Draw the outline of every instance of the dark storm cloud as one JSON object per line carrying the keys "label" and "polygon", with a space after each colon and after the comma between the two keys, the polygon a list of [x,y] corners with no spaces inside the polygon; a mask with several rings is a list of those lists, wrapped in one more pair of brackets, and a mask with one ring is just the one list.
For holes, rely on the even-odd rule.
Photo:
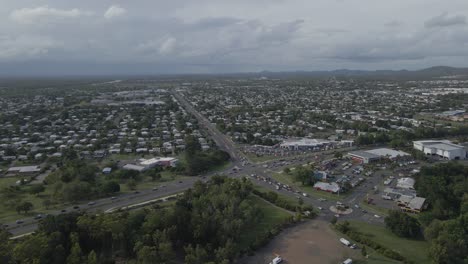
{"label": "dark storm cloud", "polygon": [[424,23],[425,27],[429,28],[438,27],[445,27],[457,25],[465,25],[466,23],[466,17],[462,15],[454,15],[452,16],[446,13],[445,13],[438,16],[432,18],[428,20]]}

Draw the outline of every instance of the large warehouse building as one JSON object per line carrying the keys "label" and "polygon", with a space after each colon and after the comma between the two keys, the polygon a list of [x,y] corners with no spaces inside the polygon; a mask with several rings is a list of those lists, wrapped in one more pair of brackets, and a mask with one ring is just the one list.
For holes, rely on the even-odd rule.
{"label": "large warehouse building", "polygon": [[371,163],[375,161],[377,161],[383,158],[387,158],[393,160],[400,158],[407,157],[411,156],[408,153],[401,151],[385,148],[377,148],[379,149],[375,149],[363,151],[353,151],[348,153],[348,156],[352,158],[354,160],[360,163],[365,163],[363,164]]}
{"label": "large warehouse building", "polygon": [[467,151],[463,146],[455,144],[447,140],[423,140],[421,141],[414,141],[413,144],[414,148],[423,152],[427,155],[436,155],[443,158],[450,160],[458,160],[467,158]]}
{"label": "large warehouse building", "polygon": [[319,139],[313,139],[303,138],[301,139],[295,139],[287,140],[280,144],[280,147],[283,148],[291,150],[312,150],[316,149],[323,148],[332,144],[332,141],[325,140]]}

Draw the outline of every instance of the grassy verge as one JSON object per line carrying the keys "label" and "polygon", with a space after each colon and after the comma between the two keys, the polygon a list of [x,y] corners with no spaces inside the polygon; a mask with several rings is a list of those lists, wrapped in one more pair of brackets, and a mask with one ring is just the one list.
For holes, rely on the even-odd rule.
{"label": "grassy verge", "polygon": [[381,216],[386,216],[388,215],[390,210],[385,208],[380,207],[370,204],[365,203],[367,202],[361,202],[360,205],[361,208],[366,210],[369,212],[380,215]]}
{"label": "grassy verge", "polygon": [[[429,255],[428,251],[429,243],[423,240],[414,240],[402,238],[395,235],[384,227],[363,222],[351,221],[350,224],[352,230],[359,233],[368,239],[383,246],[400,254],[408,260],[414,263],[430,263]],[[371,262],[369,258],[366,263],[396,263],[394,262],[382,262],[386,259],[384,258],[379,262]],[[379,253],[372,254],[369,250],[371,248],[366,247],[371,256]]]}

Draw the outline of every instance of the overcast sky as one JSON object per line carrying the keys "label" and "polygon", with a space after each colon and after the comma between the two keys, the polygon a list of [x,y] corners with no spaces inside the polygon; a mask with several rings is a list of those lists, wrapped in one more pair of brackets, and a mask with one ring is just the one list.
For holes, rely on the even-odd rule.
{"label": "overcast sky", "polygon": [[0,0],[0,74],[101,74],[196,73],[240,72],[270,70],[275,71],[353,69],[417,69],[437,65],[468,66],[468,0],[218,0],[55,0]]}

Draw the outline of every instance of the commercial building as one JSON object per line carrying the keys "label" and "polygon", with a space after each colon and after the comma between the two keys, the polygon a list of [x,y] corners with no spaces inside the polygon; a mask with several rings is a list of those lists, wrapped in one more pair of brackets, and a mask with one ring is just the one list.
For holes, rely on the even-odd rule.
{"label": "commercial building", "polygon": [[322,148],[328,146],[332,144],[332,141],[325,140],[319,139],[313,139],[303,138],[301,139],[287,140],[280,144],[280,147],[283,148],[291,150],[313,150]]}
{"label": "commercial building", "polygon": [[313,187],[318,190],[334,193],[338,193],[340,190],[340,188],[338,184],[334,182],[330,183],[322,182],[316,182]]}
{"label": "commercial building", "polygon": [[414,188],[415,180],[412,178],[402,178],[398,179],[396,187],[398,188],[405,189],[409,189],[413,190]]}
{"label": "commercial building", "polygon": [[377,148],[379,149],[375,149],[363,151],[357,151],[349,152],[348,155],[350,157],[354,160],[360,163],[364,163],[365,164],[380,160],[380,159],[385,158],[393,160],[400,159],[398,158],[410,157],[410,154],[409,154],[405,152],[386,148]]}
{"label": "commercial building", "polygon": [[380,160],[381,157],[378,155],[364,151],[352,151],[354,152],[349,152],[348,155],[353,160],[357,162],[367,164],[376,161]]}
{"label": "commercial building", "polygon": [[168,167],[174,167],[177,165],[178,161],[178,159],[170,157],[161,157],[161,158],[141,159],[140,161],[140,165],[146,167],[147,169],[152,168],[157,166]]}
{"label": "commercial building", "polygon": [[141,172],[145,171],[147,169],[143,166],[142,166],[131,164],[127,164],[122,167],[125,170],[131,170]]}
{"label": "commercial building", "polygon": [[427,155],[434,155],[450,160],[459,160],[467,158],[467,151],[463,146],[455,144],[447,140],[424,140],[420,141],[414,141],[413,146],[414,148],[423,152]]}
{"label": "commercial building", "polygon": [[397,203],[400,208],[404,211],[415,213],[419,213],[427,207],[426,202],[425,204],[426,199],[421,197],[415,197],[403,195],[398,198]]}
{"label": "commercial building", "polygon": [[41,169],[40,168],[39,166],[20,166],[18,167],[11,167],[7,170],[7,174],[13,174],[17,175],[21,174],[23,175],[34,174],[39,173]]}
{"label": "commercial building", "polygon": [[139,164],[126,164],[123,168],[123,169],[139,171],[140,172],[153,168],[157,166],[166,167],[173,167],[177,166],[178,162],[178,159],[170,157],[157,157],[159,158],[144,159],[140,159],[138,163]]}

